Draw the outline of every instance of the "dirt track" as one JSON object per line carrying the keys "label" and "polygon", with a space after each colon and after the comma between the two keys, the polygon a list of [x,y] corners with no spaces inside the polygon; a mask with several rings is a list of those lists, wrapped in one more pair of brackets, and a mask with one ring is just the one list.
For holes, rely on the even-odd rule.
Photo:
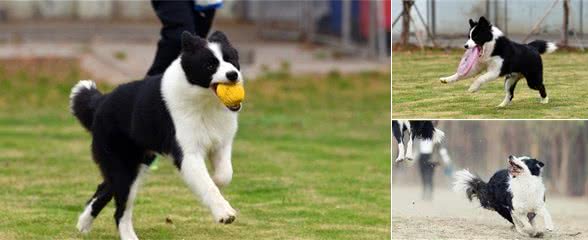
{"label": "dirt track", "polygon": [[[511,228],[511,224],[496,213],[482,208],[475,202],[471,203],[463,196],[458,195],[447,188],[443,189],[437,188],[434,193],[434,200],[430,202],[421,201],[421,189],[417,187],[407,187],[394,185],[392,191],[392,239],[533,239],[520,234]],[[543,239],[588,239],[588,198],[571,198],[547,195],[547,206],[555,224],[555,231],[546,234]]]}

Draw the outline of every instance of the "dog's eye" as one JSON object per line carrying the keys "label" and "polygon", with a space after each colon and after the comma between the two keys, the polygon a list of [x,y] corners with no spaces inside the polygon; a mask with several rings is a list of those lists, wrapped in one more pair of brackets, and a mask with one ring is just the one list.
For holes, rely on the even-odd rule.
{"label": "dog's eye", "polygon": [[207,65],[207,69],[211,71],[215,70],[214,69],[214,65],[210,64],[211,65]]}

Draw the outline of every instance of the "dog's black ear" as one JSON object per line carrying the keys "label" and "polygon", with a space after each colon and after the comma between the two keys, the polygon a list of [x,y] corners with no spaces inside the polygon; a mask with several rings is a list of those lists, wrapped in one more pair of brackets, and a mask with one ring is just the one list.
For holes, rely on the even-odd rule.
{"label": "dog's black ear", "polygon": [[476,21],[475,23],[472,19],[469,19],[469,23],[470,27],[474,27],[476,25]]}
{"label": "dog's black ear", "polygon": [[479,25],[482,26],[491,26],[490,22],[483,16],[481,16],[479,20]]}
{"label": "dog's black ear", "polygon": [[223,32],[219,31],[215,31],[209,36],[208,40],[211,42],[217,42],[223,44],[225,44],[231,46],[231,45],[227,37]]}
{"label": "dog's black ear", "polygon": [[542,167],[544,167],[544,163],[540,161],[537,161],[539,166]]}
{"label": "dog's black ear", "polygon": [[181,41],[182,51],[185,52],[192,53],[197,49],[206,46],[206,41],[203,39],[197,36],[193,35],[189,32],[188,31],[184,31],[181,36]]}

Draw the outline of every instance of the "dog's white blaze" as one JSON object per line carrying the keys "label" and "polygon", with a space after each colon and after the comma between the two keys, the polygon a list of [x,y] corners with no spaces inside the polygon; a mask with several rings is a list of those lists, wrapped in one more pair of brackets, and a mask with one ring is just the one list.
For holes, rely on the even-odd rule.
{"label": "dog's white blaze", "polygon": [[173,121],[176,131],[176,139],[181,149],[183,156],[181,167],[181,175],[188,186],[212,212],[216,220],[224,219],[230,215],[234,216],[235,212],[223,197],[207,172],[205,160],[209,153],[232,143],[235,134],[237,130],[237,114],[228,110],[217,98],[211,89],[191,85],[187,80],[180,64],[180,59],[176,59],[168,68],[162,79],[162,95]]}
{"label": "dog's white blaze", "polygon": [[212,77],[212,83],[227,82],[226,73],[233,71],[237,72],[238,76],[237,81],[242,81],[242,77],[241,74],[235,66],[228,62],[224,61],[220,44],[218,43],[210,42],[212,43],[208,43],[208,47],[219,61],[219,65],[216,72],[215,73]]}
{"label": "dog's white blaze", "polygon": [[120,236],[122,240],[133,240],[138,239],[133,227],[132,222],[132,214],[134,203],[138,190],[138,188],[142,182],[149,168],[146,164],[141,164],[139,168],[138,174],[135,180],[131,186],[128,196],[124,212],[121,218],[120,217],[118,228]]}
{"label": "dog's white blaze", "polygon": [[78,219],[77,225],[77,229],[82,233],[87,233],[91,230],[91,226],[93,222],[94,218],[91,214],[92,208],[93,203],[97,200],[94,197],[87,205],[84,210],[80,215]]}

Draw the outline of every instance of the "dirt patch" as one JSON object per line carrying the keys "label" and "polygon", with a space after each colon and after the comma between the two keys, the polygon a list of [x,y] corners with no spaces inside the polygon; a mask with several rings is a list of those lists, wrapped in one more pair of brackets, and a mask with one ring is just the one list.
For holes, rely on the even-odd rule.
{"label": "dirt patch", "polygon": [[[392,239],[531,239],[520,234],[511,228],[511,224],[496,213],[482,208],[477,202],[470,203],[466,198],[449,190],[448,186],[436,189],[434,193],[434,200],[429,202],[421,200],[421,189],[417,187],[407,187],[394,185],[392,191]],[[547,206],[555,224],[555,231],[546,234],[543,239],[588,239],[588,201],[584,198],[573,198],[547,195]]]}

